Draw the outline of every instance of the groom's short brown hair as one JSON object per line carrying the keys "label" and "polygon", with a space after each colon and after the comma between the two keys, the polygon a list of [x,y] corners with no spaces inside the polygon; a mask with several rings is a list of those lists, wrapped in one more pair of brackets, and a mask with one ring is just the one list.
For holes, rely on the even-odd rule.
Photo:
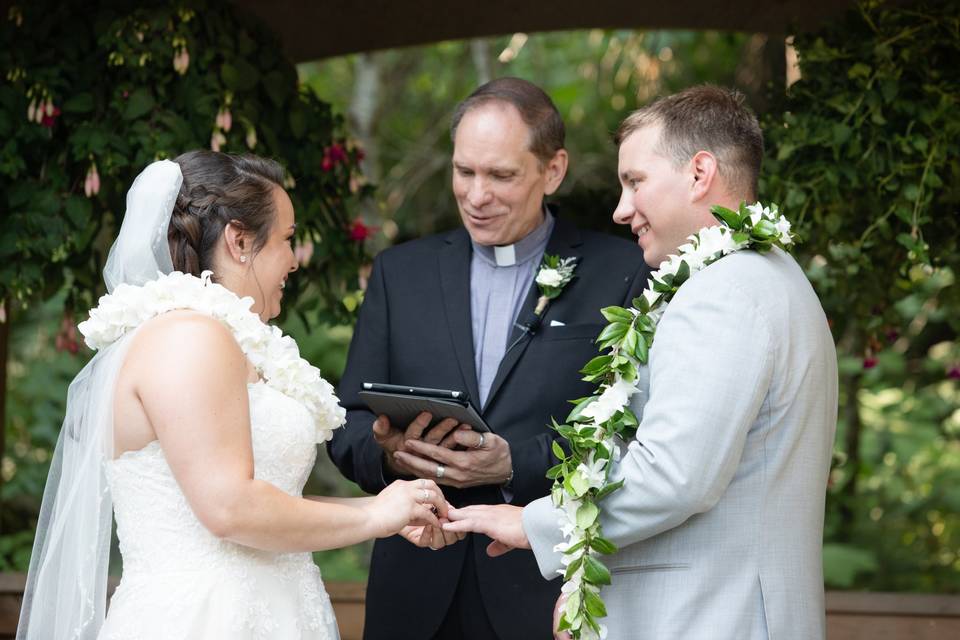
{"label": "groom's short brown hair", "polygon": [[619,145],[632,133],[647,126],[659,125],[663,128],[657,150],[677,166],[685,165],[698,151],[708,151],[718,158],[718,171],[730,190],[751,200],[757,197],[758,183],[764,150],[762,133],[757,119],[745,104],[745,97],[738,91],[706,84],[692,87],[673,95],[662,97],[630,114],[621,124],[616,133],[615,142]]}

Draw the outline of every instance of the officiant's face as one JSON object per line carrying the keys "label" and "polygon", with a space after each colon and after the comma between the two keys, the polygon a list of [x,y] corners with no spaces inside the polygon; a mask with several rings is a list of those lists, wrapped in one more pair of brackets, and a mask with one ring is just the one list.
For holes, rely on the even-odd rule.
{"label": "officiant's face", "polygon": [[691,187],[695,179],[691,166],[678,167],[657,149],[661,133],[660,125],[648,125],[629,134],[620,145],[618,173],[622,189],[621,199],[612,217],[616,223],[630,225],[644,253],[644,262],[655,268],[670,255],[676,253],[679,246],[687,241],[687,237],[713,221],[704,217],[701,211],[694,207]]}
{"label": "officiant's face", "polygon": [[545,167],[529,149],[530,130],[514,106],[501,102],[491,102],[472,109],[465,114],[457,127],[454,142],[452,186],[462,220],[472,239],[479,244],[500,246],[515,243],[533,231],[543,220],[543,197],[556,191],[566,170],[566,152],[561,149]]}

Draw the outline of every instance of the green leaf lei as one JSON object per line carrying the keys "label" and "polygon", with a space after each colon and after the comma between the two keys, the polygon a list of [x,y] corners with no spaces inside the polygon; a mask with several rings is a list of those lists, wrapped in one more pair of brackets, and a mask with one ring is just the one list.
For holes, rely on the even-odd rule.
{"label": "green leaf lei", "polygon": [[564,554],[564,584],[561,591],[567,596],[558,629],[570,631],[574,638],[603,638],[607,630],[596,620],[607,615],[606,607],[600,595],[601,586],[611,584],[611,574],[597,556],[615,553],[618,547],[602,536],[599,501],[623,485],[623,481],[610,483],[608,479],[611,457],[618,455],[617,438],[628,440],[637,432],[638,420],[629,407],[629,398],[634,393],[638,367],[647,363],[657,324],[667,305],[682,284],[698,271],[729,254],[746,249],[765,253],[775,246],[783,248],[795,242],[789,221],[779,214],[777,206],[749,205],[742,203],[737,211],[714,205],[710,210],[721,224],[701,229],[658,267],[641,296],[633,300],[632,308],[606,307],[601,312],[609,323],[598,336],[599,351],[606,353],[590,360],[581,371],[585,381],[597,383],[597,389],[591,396],[573,401],[575,406],[562,426],[553,421],[553,427],[569,443],[570,455],[555,441],[553,451],[561,463],[549,469],[547,476],[553,480],[552,501],[561,512],[560,526],[566,540],[556,548]]}

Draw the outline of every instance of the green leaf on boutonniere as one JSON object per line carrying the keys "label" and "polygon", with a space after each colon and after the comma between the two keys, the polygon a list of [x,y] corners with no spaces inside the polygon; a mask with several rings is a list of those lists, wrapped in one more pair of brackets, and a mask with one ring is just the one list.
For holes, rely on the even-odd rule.
{"label": "green leaf on boutonniere", "polygon": [[554,466],[549,469],[546,473],[546,477],[549,479],[555,479],[559,476],[563,469],[563,463]]}
{"label": "green leaf on boutonniere", "polygon": [[632,305],[634,309],[638,310],[641,314],[645,314],[649,312],[650,306],[648,301],[644,296],[640,296],[632,299]]}

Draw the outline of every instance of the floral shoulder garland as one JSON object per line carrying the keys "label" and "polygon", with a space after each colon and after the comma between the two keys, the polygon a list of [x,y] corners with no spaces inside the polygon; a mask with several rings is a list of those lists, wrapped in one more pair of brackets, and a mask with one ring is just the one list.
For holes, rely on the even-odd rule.
{"label": "floral shoulder garland", "polygon": [[633,300],[632,308],[608,307],[601,311],[609,323],[596,340],[600,350],[608,352],[589,361],[581,371],[585,381],[598,383],[598,389],[593,395],[577,400],[564,425],[552,425],[566,440],[572,453],[568,455],[556,441],[552,450],[561,462],[546,474],[553,480],[552,501],[560,511],[560,527],[565,540],[554,549],[563,553],[563,592],[567,597],[558,628],[570,631],[574,638],[604,638],[607,629],[596,620],[606,616],[606,607],[600,595],[601,586],[611,584],[611,573],[596,556],[616,553],[616,545],[602,536],[599,501],[623,485],[623,480],[612,484],[608,480],[611,458],[620,455],[616,440],[633,438],[639,422],[629,407],[630,396],[636,391],[635,383],[638,367],[647,363],[657,324],[679,287],[694,274],[726,255],[746,249],[763,253],[775,246],[783,248],[794,242],[789,221],[779,214],[777,206],[766,207],[757,203],[752,205],[741,204],[737,212],[717,205],[710,210],[721,224],[701,229],[654,271],[642,296]]}
{"label": "floral shoulder garland", "polygon": [[121,284],[111,293],[100,298],[98,306],[90,310],[89,318],[78,326],[89,348],[96,350],[109,346],[147,320],[175,309],[190,309],[215,317],[232,331],[240,347],[267,385],[303,404],[315,420],[317,443],[331,439],[333,431],[345,422],[345,411],[339,404],[331,384],[321,377],[319,370],[300,357],[296,343],[291,337],[283,335],[279,328],[265,324],[250,308],[254,301],[249,297],[241,298],[226,288],[211,281],[212,272],[206,271],[199,277],[178,272],[163,274],[141,286]]}

